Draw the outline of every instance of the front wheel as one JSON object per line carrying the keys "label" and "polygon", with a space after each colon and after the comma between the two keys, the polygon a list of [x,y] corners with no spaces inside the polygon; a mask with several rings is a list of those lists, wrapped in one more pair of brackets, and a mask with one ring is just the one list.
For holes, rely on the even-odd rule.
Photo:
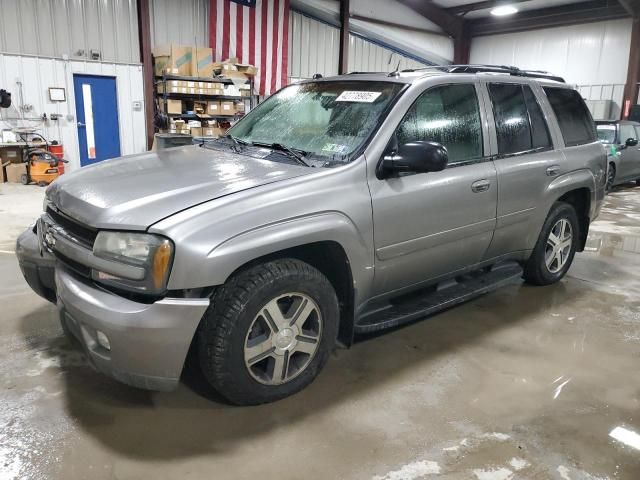
{"label": "front wheel", "polygon": [[552,208],[544,224],[531,256],[525,266],[523,276],[526,282],[536,285],[548,285],[558,282],[567,272],[573,260],[576,250],[579,237],[579,226],[576,212],[572,205],[562,202],[557,202]]}
{"label": "front wheel", "polygon": [[199,328],[197,341],[200,365],[205,376],[215,390],[233,404],[252,405],[274,401],[296,393],[314,380],[326,362],[336,340],[339,316],[338,302],[334,289],[326,277],[311,265],[295,259],[281,259],[257,265],[234,276],[216,292]]}

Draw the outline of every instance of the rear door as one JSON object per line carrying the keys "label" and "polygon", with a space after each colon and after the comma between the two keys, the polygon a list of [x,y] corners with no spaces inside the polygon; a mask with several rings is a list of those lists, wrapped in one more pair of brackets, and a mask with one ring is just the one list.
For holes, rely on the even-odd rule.
{"label": "rear door", "polygon": [[444,171],[403,175],[386,179],[370,178],[374,225],[374,237],[376,256],[375,285],[378,295],[421,283],[477,263],[481,260],[490,242],[495,225],[497,194],[495,169],[490,159],[484,155],[483,125],[485,121],[475,83],[453,83],[429,88],[421,94],[409,109],[395,132],[399,144],[419,140],[434,141],[442,144],[448,149],[449,165]]}
{"label": "rear door", "polygon": [[627,123],[621,123],[619,127],[620,129],[620,143],[623,147],[620,151],[618,171],[617,176],[619,180],[633,180],[640,177],[640,145],[630,146],[626,146],[625,143],[628,139],[638,139],[638,134],[633,124]]}
{"label": "rear door", "polygon": [[554,148],[546,118],[541,108],[533,88],[529,85],[516,82],[483,82],[486,86],[487,100],[492,117],[490,123],[495,133],[493,148],[498,179],[498,199],[496,231],[486,258],[494,258],[509,253],[530,249],[535,242],[540,231],[530,227],[532,222],[538,215],[538,211],[544,204],[542,200],[549,184],[557,174],[562,173],[562,154]]}

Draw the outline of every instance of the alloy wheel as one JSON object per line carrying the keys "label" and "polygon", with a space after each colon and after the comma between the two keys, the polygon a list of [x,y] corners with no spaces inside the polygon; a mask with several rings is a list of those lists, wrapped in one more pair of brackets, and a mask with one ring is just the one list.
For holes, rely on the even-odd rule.
{"label": "alloy wheel", "polygon": [[566,264],[570,254],[572,245],[572,229],[571,225],[567,219],[562,218],[556,222],[551,230],[546,244],[545,255],[545,264],[550,273],[558,273]]}
{"label": "alloy wheel", "polygon": [[311,362],[318,349],[322,333],[322,317],[318,306],[313,299],[304,293],[292,292],[274,298],[265,304],[254,318],[246,336],[244,346],[244,359],[247,370],[256,381],[266,385],[278,385],[288,382],[303,372]]}

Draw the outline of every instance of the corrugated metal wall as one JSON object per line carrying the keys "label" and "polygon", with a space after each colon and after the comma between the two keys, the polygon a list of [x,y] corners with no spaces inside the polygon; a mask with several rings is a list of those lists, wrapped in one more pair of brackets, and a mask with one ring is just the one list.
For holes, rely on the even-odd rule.
{"label": "corrugated metal wall", "polygon": [[589,100],[612,100],[615,105],[612,116],[619,117],[623,89],[626,79],[631,37],[632,19],[623,19],[557,28],[543,29],[511,34],[477,37],[473,39],[471,51],[471,63],[505,64],[530,69],[545,70],[564,77],[567,82],[579,86],[582,94]]}
{"label": "corrugated metal wall", "polygon": [[[316,73],[320,73],[325,76],[337,75],[338,71],[339,43],[339,29],[294,11],[290,13],[289,38],[289,52],[288,69],[290,78],[310,78]],[[392,71],[400,64],[400,69],[420,67],[424,64],[355,35],[350,35],[349,46],[349,71]]]}
{"label": "corrugated metal wall", "polygon": [[[144,152],[146,147],[142,66],[134,65],[81,61],[65,61],[57,59],[8,55],[0,54],[0,85],[11,92],[13,104],[9,110],[0,109],[0,129],[22,126],[34,127],[49,140],[60,140],[65,148],[65,158],[70,161],[68,169],[79,168],[79,153],[73,81],[73,73],[111,76],[116,78],[119,126],[122,155]],[[66,89],[67,102],[50,102],[48,95],[48,87],[61,87]],[[19,116],[19,110],[21,91],[15,79],[22,81],[22,91],[23,103],[31,105],[32,109],[23,115],[29,120],[18,120],[12,119]],[[61,120],[44,122],[38,119],[45,113],[49,119],[52,113],[62,114]],[[142,108],[138,110],[133,108],[133,102],[141,102]]]}
{"label": "corrugated metal wall", "polygon": [[67,54],[71,60],[82,60],[89,59],[89,52],[94,49],[100,52],[102,61],[120,63],[139,63],[139,43],[137,29],[137,19],[136,0],[0,0],[0,52],[56,57]]}
{"label": "corrugated metal wall", "polygon": [[209,46],[209,0],[151,0],[150,4],[151,36],[152,45],[176,44],[205,46]]}

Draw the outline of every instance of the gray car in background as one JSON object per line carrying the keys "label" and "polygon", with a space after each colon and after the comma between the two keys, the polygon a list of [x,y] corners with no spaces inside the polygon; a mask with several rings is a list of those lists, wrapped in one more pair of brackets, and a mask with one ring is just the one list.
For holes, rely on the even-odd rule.
{"label": "gray car in background", "polygon": [[608,151],[607,190],[617,185],[627,182],[634,181],[640,186],[640,147],[637,140],[640,139],[640,123],[631,121],[598,121],[596,124],[598,139],[604,144]]}
{"label": "gray car in background", "polygon": [[337,345],[350,346],[354,338],[412,321],[521,278],[535,286],[556,283],[567,273],[576,251],[583,251],[590,223],[597,217],[605,192],[606,154],[580,94],[555,77],[507,68],[438,68],[385,74],[354,74],[304,82],[286,87],[262,103],[221,138],[198,146],[180,147],[111,160],[65,175],[48,188],[42,217],[17,240],[17,253],[23,274],[34,290],[57,305],[64,330],[82,346],[94,367],[110,376],[137,387],[159,390],[175,389],[189,351],[212,387],[233,404],[256,404],[277,400],[301,390],[315,378]]}

